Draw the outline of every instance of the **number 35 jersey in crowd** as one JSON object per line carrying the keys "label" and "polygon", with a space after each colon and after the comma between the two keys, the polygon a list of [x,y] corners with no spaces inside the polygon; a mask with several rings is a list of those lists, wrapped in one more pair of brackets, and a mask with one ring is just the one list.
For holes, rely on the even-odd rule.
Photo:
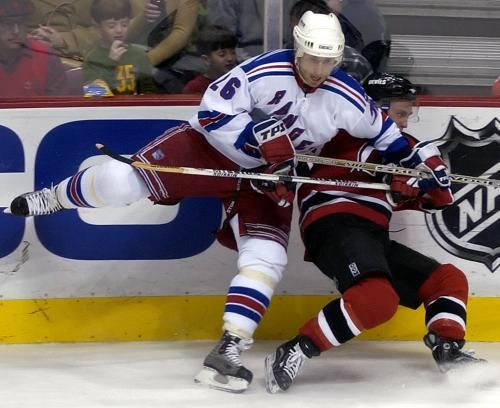
{"label": "number 35 jersey in crowd", "polygon": [[305,86],[296,72],[294,65],[294,51],[285,49],[266,53],[244,62],[210,85],[203,97],[197,115],[190,120],[190,125],[205,136],[209,144],[243,168],[255,168],[266,163],[255,154],[255,150],[247,151],[244,146],[252,137],[252,129],[256,122],[250,113],[258,111],[266,116],[283,120],[287,129],[287,133],[299,153],[315,154],[342,129],[357,138],[366,139],[383,154],[398,151],[407,146],[407,143],[392,120],[378,109],[357,81],[341,70],[334,71],[320,87],[313,89]]}

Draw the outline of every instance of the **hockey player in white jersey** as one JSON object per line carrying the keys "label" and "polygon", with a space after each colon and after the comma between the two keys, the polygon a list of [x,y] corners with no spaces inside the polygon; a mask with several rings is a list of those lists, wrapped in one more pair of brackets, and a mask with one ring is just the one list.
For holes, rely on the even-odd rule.
{"label": "hockey player in white jersey", "polygon": [[[370,142],[388,161],[411,167],[428,166],[433,174],[432,184],[445,185],[449,182],[445,168],[426,164],[433,153],[423,149],[413,151],[392,120],[380,111],[365,94],[359,83],[338,68],[342,61],[344,38],[336,16],[306,12],[294,30],[295,49],[268,52],[241,64],[224,76],[211,84],[204,95],[197,114],[186,124],[168,130],[133,156],[134,160],[165,166],[184,166],[233,170],[250,169],[261,172],[288,174],[295,170],[294,152],[315,154],[342,129],[354,136]],[[252,379],[252,373],[241,362],[241,352],[251,346],[254,333],[268,307],[275,288],[281,278],[287,263],[287,248],[295,186],[288,184],[192,176],[141,170],[113,160],[90,167],[62,181],[53,187],[21,195],[13,200],[9,209],[14,215],[27,216],[49,214],[62,209],[127,205],[145,197],[159,203],[172,204],[186,197],[220,197],[226,210],[226,223],[218,236],[221,243],[238,251],[237,274],[231,281],[225,306],[222,338],[204,360],[203,367],[194,380],[215,388],[235,392],[245,391]],[[251,114],[257,110],[271,119],[256,122]]]}

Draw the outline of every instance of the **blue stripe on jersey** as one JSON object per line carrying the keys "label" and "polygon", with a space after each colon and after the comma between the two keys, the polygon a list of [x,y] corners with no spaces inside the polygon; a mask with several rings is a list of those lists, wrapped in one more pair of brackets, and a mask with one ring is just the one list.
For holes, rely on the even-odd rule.
{"label": "blue stripe on jersey", "polygon": [[92,206],[86,201],[82,191],[82,183],[81,183],[83,176],[86,171],[87,170],[83,170],[77,178],[76,188],[76,192],[79,198],[85,206],[92,208]]}
{"label": "blue stripe on jersey", "polygon": [[411,153],[412,149],[406,137],[402,136],[402,137],[397,139],[391,143],[388,147],[382,154],[385,160],[394,163],[399,163],[402,159],[406,157]]}
{"label": "blue stripe on jersey", "polygon": [[372,145],[374,145],[384,134],[394,123],[394,121],[388,116],[387,116],[384,121],[382,125],[382,127],[378,135],[368,141]]}
{"label": "blue stripe on jersey", "polygon": [[293,71],[289,70],[291,71],[271,71],[263,72],[259,74],[248,77],[248,82],[252,82],[263,77],[270,76],[294,76],[294,75]]}
{"label": "blue stripe on jersey", "polygon": [[258,324],[259,323],[260,323],[262,317],[259,314],[240,305],[228,304],[226,304],[224,312],[230,313],[234,313],[248,318],[252,320]]}
{"label": "blue stripe on jersey", "polygon": [[239,294],[247,296],[252,298],[263,304],[266,308],[268,307],[270,302],[268,298],[260,292],[254,289],[238,286],[233,286],[228,289],[228,294]]}
{"label": "blue stripe on jersey", "polygon": [[216,130],[230,122],[235,116],[227,115],[224,116],[224,117],[217,121],[210,124],[206,126],[204,126],[204,129],[209,132]]}
{"label": "blue stripe on jersey", "polygon": [[355,99],[339,89],[333,87],[328,85],[323,84],[319,87],[322,89],[327,90],[337,94],[343,97],[350,102],[362,113],[364,113],[364,107],[359,104]]}
{"label": "blue stripe on jersey", "polygon": [[255,122],[251,121],[245,126],[245,127],[243,131],[240,134],[234,144],[235,148],[240,149],[241,149],[249,138],[253,137],[253,133],[252,130],[255,125]]}
{"label": "blue stripe on jersey", "polygon": [[246,73],[250,72],[253,69],[265,64],[284,62],[287,63],[293,63],[294,59],[294,51],[290,49],[285,49],[283,50],[271,51],[258,56],[247,63],[240,66],[242,70]]}
{"label": "blue stripe on jersey", "polygon": [[224,118],[226,115],[218,111],[213,110],[211,111],[199,111],[197,115],[198,119],[198,123],[204,128],[213,123],[215,123],[220,120]]}
{"label": "blue stripe on jersey", "polygon": [[336,69],[333,74],[332,76],[337,79],[344,83],[355,91],[357,92],[364,98],[366,93],[364,89],[360,83],[341,69]]}

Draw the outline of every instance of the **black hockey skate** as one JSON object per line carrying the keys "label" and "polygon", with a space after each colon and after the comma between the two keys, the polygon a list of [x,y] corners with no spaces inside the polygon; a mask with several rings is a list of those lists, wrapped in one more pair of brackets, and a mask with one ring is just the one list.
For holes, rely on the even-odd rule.
{"label": "black hockey skate", "polygon": [[41,190],[20,195],[13,200],[10,206],[10,211],[6,210],[5,212],[9,212],[14,215],[26,217],[31,216],[46,215],[51,214],[60,210],[63,209],[56,196],[55,187],[49,188],[45,188]]}
{"label": "black hockey skate", "polygon": [[456,341],[446,340],[442,338],[434,332],[427,333],[423,339],[426,346],[430,349],[440,371],[444,373],[452,369],[459,368],[471,364],[486,363],[486,360],[477,358],[473,356],[473,352],[462,350],[465,343],[465,340]]}
{"label": "black hockey skate", "polygon": [[267,356],[265,362],[266,390],[270,393],[275,393],[281,390],[286,391],[291,385],[298,373],[305,360],[320,355],[320,351],[307,336],[300,335],[279,346],[274,353]]}
{"label": "black hockey skate", "polygon": [[202,370],[196,376],[194,380],[197,383],[208,385],[209,387],[229,392],[240,393],[246,390],[251,382],[253,377],[252,372],[243,366],[240,357],[242,351],[249,349],[254,340],[248,339],[243,339],[227,331],[225,331],[221,339],[207,356],[204,361]]}

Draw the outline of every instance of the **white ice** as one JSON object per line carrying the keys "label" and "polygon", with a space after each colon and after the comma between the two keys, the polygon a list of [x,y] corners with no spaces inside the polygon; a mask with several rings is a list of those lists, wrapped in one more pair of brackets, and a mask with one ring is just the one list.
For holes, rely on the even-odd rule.
{"label": "white ice", "polygon": [[377,408],[429,407],[462,408],[467,407],[496,408],[500,406],[500,343],[468,343],[466,347],[475,349],[477,355],[490,361],[487,365],[446,375],[439,373],[429,352],[421,342],[376,341],[356,341],[325,353],[318,358],[306,362],[292,387],[285,393],[267,394],[264,385],[263,359],[279,342],[261,341],[243,355],[245,363],[254,373],[254,380],[247,392],[240,394],[232,394],[206,388],[194,383],[193,379],[204,357],[215,343],[210,341],[180,341],[176,342],[150,342],[6,345],[0,346],[0,408],[126,408],[185,407],[232,408],[255,407],[289,408],[300,407]]}

